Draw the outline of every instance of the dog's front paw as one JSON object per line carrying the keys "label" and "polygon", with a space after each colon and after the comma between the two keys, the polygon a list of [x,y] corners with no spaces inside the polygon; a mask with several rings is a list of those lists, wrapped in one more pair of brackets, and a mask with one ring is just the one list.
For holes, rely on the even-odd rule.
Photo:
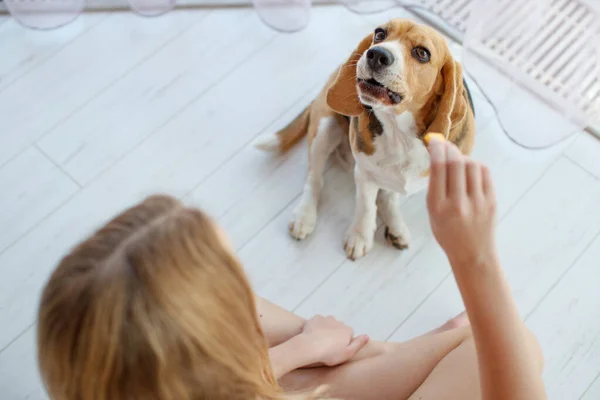
{"label": "dog's front paw", "polygon": [[402,229],[397,231],[390,228],[386,226],[384,235],[387,241],[394,247],[399,250],[403,250],[408,248],[410,243],[410,233],[407,228]]}
{"label": "dog's front paw", "polygon": [[314,209],[306,209],[307,207],[304,209],[297,210],[294,214],[294,219],[290,222],[289,226],[289,230],[290,234],[293,238],[297,240],[301,240],[305,239],[314,232],[316,226],[317,216],[316,208]]}
{"label": "dog's front paw", "polygon": [[373,235],[366,234],[360,233],[353,229],[351,229],[346,236],[344,248],[348,258],[354,261],[365,256],[373,247]]}

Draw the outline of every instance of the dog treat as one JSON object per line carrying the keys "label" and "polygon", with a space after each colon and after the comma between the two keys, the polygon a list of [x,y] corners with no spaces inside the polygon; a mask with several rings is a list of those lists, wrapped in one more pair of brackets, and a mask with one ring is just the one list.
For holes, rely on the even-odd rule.
{"label": "dog treat", "polygon": [[445,141],[445,136],[439,133],[427,133],[424,137],[423,139],[426,145],[429,145],[430,142],[433,137],[435,137],[442,141]]}

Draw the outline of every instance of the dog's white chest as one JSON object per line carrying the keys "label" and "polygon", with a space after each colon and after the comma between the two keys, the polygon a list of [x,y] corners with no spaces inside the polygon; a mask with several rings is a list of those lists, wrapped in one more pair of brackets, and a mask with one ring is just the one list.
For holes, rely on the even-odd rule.
{"label": "dog's white chest", "polygon": [[374,112],[382,125],[384,133],[374,139],[375,151],[371,156],[357,151],[354,155],[358,166],[369,180],[373,181],[379,186],[384,189],[405,194],[410,194],[424,189],[428,183],[426,173],[430,166],[430,158],[427,150],[421,139],[417,138],[417,129],[413,115],[409,111],[398,115]]}

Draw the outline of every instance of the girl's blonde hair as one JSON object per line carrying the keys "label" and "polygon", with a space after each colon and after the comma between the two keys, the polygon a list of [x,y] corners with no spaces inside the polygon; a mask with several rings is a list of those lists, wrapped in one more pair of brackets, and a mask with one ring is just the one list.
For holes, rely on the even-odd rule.
{"label": "girl's blonde hair", "polygon": [[177,199],[166,196],[153,196],[119,215],[78,246],[60,262],[43,291],[39,312],[38,352],[41,375],[51,397],[57,400],[132,400],[138,399],[191,400],[281,399],[282,392],[273,375],[268,356],[268,347],[256,313],[255,297],[239,262],[223,242],[213,221],[198,209],[185,208]]}

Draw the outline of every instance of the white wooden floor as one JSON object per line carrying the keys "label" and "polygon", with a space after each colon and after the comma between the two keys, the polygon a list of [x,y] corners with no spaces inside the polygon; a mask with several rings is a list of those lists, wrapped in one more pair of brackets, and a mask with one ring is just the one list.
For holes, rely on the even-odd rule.
{"label": "white wooden floor", "polygon": [[[311,100],[331,71],[378,22],[407,13],[396,9],[383,15],[358,16],[336,6],[314,10],[308,29],[293,35],[278,34],[265,27],[250,9],[174,12],[162,18],[143,19],[128,13],[84,15],[64,29],[42,33],[25,30],[12,20],[0,16],[0,396],[1,400],[44,399],[35,363],[35,318],[40,289],[61,256],[78,240],[115,213],[154,192],[168,192],[211,211],[231,235],[259,294],[308,317],[315,313],[333,314],[376,339],[403,340],[432,328],[461,311],[461,301],[447,262],[430,235],[422,194],[402,204],[414,237],[412,247],[403,254],[383,244],[381,232],[370,256],[356,263],[345,260],[341,241],[352,212],[352,178],[334,165],[328,170],[318,229],[311,239],[298,244],[287,236],[287,223],[306,173],[306,151],[302,145],[280,160],[254,150],[249,144],[256,135],[281,127]],[[476,92],[479,132],[475,156],[489,164],[496,179],[500,210],[499,242],[505,267],[524,318],[543,344],[547,360],[545,377],[551,400],[600,400],[600,161],[600,142],[582,134],[547,152],[521,150],[506,139],[485,100]]]}

